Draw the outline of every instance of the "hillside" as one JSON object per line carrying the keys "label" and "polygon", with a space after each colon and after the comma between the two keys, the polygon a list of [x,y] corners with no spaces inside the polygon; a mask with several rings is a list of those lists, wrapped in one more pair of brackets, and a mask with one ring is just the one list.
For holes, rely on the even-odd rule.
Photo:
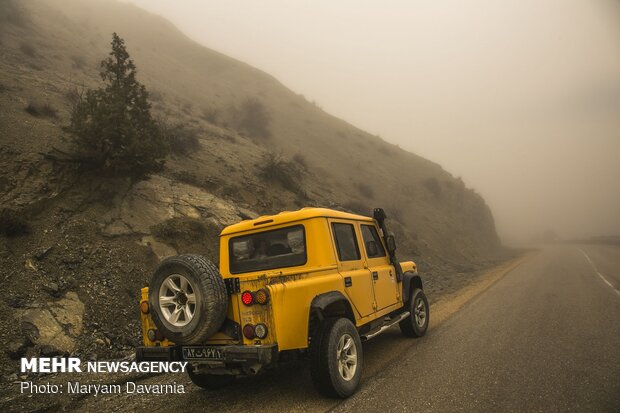
{"label": "hillside", "polygon": [[[34,0],[27,2],[0,0],[0,203],[2,211],[1,221],[15,226],[13,233],[0,237],[0,260],[3,281],[11,300],[0,303],[2,343],[11,343],[1,359],[39,352],[55,353],[63,346],[92,358],[125,356],[137,341],[137,302],[139,291],[160,259],[173,253],[200,252],[217,261],[217,234],[222,227],[248,217],[308,206],[324,206],[368,214],[375,205],[387,209],[399,244],[399,257],[415,259],[430,281],[475,271],[494,262],[502,253],[491,212],[481,197],[434,163],[403,150],[330,115],[263,72],[193,42],[164,19],[127,4],[112,1]],[[62,127],[67,124],[72,100],[84,88],[99,86],[99,62],[107,55],[112,31],[123,37],[138,69],[139,80],[150,90],[154,113],[170,124],[180,124],[198,140],[198,145],[182,148],[168,159],[164,172],[143,182],[111,181],[77,173],[76,166],[56,156],[70,150]],[[269,136],[258,136],[237,126],[236,113],[249,98],[259,102],[269,112]],[[269,154],[276,154],[286,162],[276,165],[275,175],[264,177]],[[83,313],[83,320],[67,321],[66,313]],[[49,332],[31,332],[31,326],[48,325]],[[20,328],[7,328],[17,322]]]}

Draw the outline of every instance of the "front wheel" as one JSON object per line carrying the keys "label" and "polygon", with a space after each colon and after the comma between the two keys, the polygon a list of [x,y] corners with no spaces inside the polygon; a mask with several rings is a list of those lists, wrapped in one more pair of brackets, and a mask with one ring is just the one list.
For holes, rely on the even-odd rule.
{"label": "front wheel", "polygon": [[331,318],[322,322],[312,339],[310,352],[311,360],[311,374],[315,387],[323,394],[330,397],[347,398],[355,392],[361,379],[363,359],[361,341],[357,330],[351,321],[345,318]]}
{"label": "front wheel", "polygon": [[428,301],[422,289],[416,289],[412,293],[409,301],[407,310],[410,312],[410,315],[399,323],[399,326],[404,336],[411,337],[420,337],[424,336],[428,328],[430,312]]}

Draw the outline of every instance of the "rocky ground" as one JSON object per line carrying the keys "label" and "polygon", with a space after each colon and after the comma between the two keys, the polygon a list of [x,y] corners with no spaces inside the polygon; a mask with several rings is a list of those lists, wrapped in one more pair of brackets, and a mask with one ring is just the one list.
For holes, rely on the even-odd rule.
{"label": "rocky ground", "polygon": [[150,274],[160,260],[178,252],[196,252],[218,261],[218,235],[221,228],[249,216],[257,216],[252,211],[238,208],[218,197],[193,186],[174,182],[162,176],[156,176],[138,183],[106,204],[95,202],[85,211],[66,209],[73,198],[55,202],[45,220],[30,221],[27,234],[0,238],[3,253],[0,258],[5,296],[9,298],[0,304],[0,340],[7,344],[1,365],[6,380],[14,379],[17,361],[21,356],[75,354],[87,359],[127,357],[138,343],[139,333],[137,304],[141,287],[148,282]]}

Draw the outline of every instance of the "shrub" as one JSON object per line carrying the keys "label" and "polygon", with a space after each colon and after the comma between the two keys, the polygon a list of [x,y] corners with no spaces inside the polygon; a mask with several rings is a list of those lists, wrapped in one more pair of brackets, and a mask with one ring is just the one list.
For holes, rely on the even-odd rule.
{"label": "shrub", "polygon": [[366,198],[374,198],[374,190],[368,184],[362,183],[357,183],[357,188],[361,195]]}
{"label": "shrub", "polygon": [[30,102],[25,108],[24,110],[31,115],[37,117],[41,117],[56,118],[58,117],[56,109],[52,107],[49,103]]}
{"label": "shrub", "polygon": [[125,47],[124,41],[115,32],[111,43],[112,49],[109,57],[101,62],[100,76],[106,85],[94,90],[88,90],[85,95],[72,109],[70,126],[66,130],[72,134],[76,158],[85,165],[91,165],[108,174],[138,178],[161,169],[169,149],[159,124],[152,117],[146,88],[136,80],[136,68]]}
{"label": "shrub", "polygon": [[86,63],[83,57],[81,56],[75,55],[71,57],[72,63],[72,67],[75,69],[82,69],[85,65]]}
{"label": "shrub", "polygon": [[183,171],[178,171],[173,174],[174,178],[181,182],[189,184],[195,186],[201,186],[198,177],[193,173],[186,170],[181,170]]}
{"label": "shrub", "polygon": [[423,181],[423,185],[436,197],[438,198],[441,196],[442,190],[441,186],[439,182],[434,176]]}
{"label": "shrub", "polygon": [[308,166],[306,158],[303,154],[299,153],[298,153],[293,156],[292,160],[300,166],[305,170],[308,170]]}
{"label": "shrub", "polygon": [[65,97],[72,107],[79,103],[82,97],[82,94],[80,90],[76,87],[72,87],[65,92]]}
{"label": "shrub", "polygon": [[6,208],[0,209],[0,235],[11,237],[19,236],[28,233],[29,229],[28,222],[16,211],[12,209]]}
{"label": "shrub", "polygon": [[271,118],[264,104],[258,98],[249,98],[243,101],[236,113],[237,121],[237,126],[252,136],[260,138],[269,138],[271,135],[270,126]]}
{"label": "shrub", "polygon": [[217,124],[219,119],[219,111],[215,108],[209,108],[203,111],[203,119],[212,124]]}
{"label": "shrub", "polygon": [[304,198],[307,196],[301,184],[302,176],[302,170],[297,164],[286,159],[279,154],[267,153],[259,167],[259,175],[266,180],[279,183],[283,188],[292,192]]}
{"label": "shrub", "polygon": [[200,149],[201,147],[197,130],[182,123],[178,123],[171,125],[162,124],[162,128],[170,149],[170,152],[177,155],[187,155]]}

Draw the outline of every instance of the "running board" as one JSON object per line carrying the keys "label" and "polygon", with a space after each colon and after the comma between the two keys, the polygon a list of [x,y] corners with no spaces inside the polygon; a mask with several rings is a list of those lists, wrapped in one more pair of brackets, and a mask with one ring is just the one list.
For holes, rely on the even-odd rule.
{"label": "running board", "polygon": [[371,339],[403,320],[409,316],[411,312],[407,311],[403,313],[396,319],[390,321],[389,324],[384,325],[382,326],[378,329],[368,333],[360,336],[361,340],[366,341]]}

